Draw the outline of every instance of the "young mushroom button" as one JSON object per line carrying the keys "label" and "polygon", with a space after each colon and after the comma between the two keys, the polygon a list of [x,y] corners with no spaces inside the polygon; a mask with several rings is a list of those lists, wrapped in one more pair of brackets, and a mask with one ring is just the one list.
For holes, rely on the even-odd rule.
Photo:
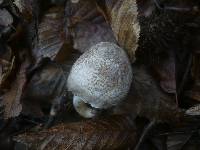
{"label": "young mushroom button", "polygon": [[82,116],[86,118],[91,118],[96,116],[97,112],[96,110],[107,109],[115,106],[120,103],[124,99],[128,92],[131,84],[132,78],[132,69],[128,57],[123,49],[113,43],[106,42],[102,42],[97,44],[92,47],[82,55],[80,57],[73,65],[68,78],[67,84],[68,90],[72,92],[74,96],[73,100],[73,104],[76,111]]}

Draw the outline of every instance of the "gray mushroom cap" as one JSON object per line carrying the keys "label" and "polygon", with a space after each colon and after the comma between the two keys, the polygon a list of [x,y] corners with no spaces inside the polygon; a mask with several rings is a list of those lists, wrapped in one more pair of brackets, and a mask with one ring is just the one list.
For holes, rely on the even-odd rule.
{"label": "gray mushroom cap", "polygon": [[131,84],[132,78],[132,69],[127,55],[123,49],[113,43],[105,42],[101,42],[92,47],[82,55],[80,57],[73,65],[67,81],[68,90],[72,92],[76,96],[80,97],[84,102],[90,105],[95,108],[104,109],[115,106],[123,100],[127,94],[129,90]]}

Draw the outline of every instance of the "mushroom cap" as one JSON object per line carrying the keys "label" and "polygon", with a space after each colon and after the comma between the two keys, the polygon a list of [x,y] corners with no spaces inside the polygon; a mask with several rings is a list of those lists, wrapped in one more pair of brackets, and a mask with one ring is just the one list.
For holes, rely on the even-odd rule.
{"label": "mushroom cap", "polygon": [[113,43],[107,42],[102,42],[97,44],[92,47],[82,55],[79,58],[73,65],[67,81],[68,90],[72,92],[76,96],[80,97],[84,102],[90,105],[95,108],[105,109],[116,105],[124,99],[128,92],[131,84],[132,78],[132,69],[127,55],[123,49]]}

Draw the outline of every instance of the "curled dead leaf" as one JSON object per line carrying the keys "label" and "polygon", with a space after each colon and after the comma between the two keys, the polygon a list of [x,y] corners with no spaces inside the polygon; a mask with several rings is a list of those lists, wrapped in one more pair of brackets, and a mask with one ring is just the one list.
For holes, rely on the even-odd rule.
{"label": "curled dead leaf", "polygon": [[108,22],[109,22],[116,38],[120,46],[127,51],[127,55],[128,54],[132,63],[135,59],[135,53],[138,46],[138,43],[140,31],[140,27],[138,19],[137,20],[138,14],[138,9],[137,5],[136,0],[117,0],[119,1],[111,0],[105,0],[103,4],[100,0],[98,3],[98,6]]}

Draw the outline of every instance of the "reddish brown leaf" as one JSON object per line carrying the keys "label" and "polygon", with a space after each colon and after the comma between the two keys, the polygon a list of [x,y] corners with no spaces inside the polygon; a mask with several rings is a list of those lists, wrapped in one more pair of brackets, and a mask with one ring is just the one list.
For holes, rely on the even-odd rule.
{"label": "reddish brown leaf", "polygon": [[132,118],[125,116],[112,116],[105,119],[101,119],[89,120],[80,122],[65,124],[60,124],[47,130],[44,130],[40,132],[27,132],[23,134],[16,137],[15,140],[26,145],[26,148],[51,150],[53,149],[66,150],[75,150],[96,149],[94,150],[107,149],[111,150],[118,149],[124,149],[133,148],[137,141],[137,129]]}

